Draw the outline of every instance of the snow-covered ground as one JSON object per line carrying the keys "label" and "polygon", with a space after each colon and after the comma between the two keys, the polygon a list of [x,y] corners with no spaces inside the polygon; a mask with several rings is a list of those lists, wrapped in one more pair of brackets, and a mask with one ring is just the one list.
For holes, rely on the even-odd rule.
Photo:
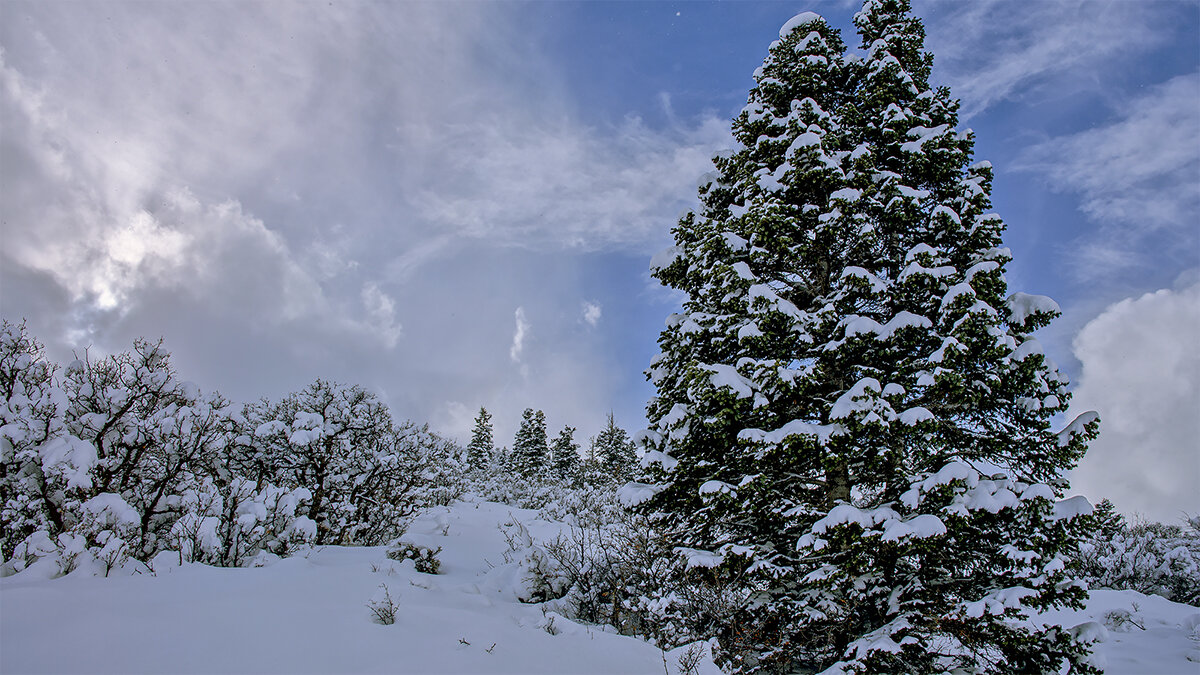
{"label": "snow-covered ground", "polygon": [[[502,559],[507,546],[498,525],[516,517],[538,537],[552,532],[561,525],[537,521],[535,513],[493,503],[460,503],[418,518],[405,539],[442,547],[440,575],[418,574],[410,561],[399,563],[386,558],[384,548],[326,547],[261,568],[221,569],[198,565],[159,568],[157,574],[104,579],[76,573],[59,579],[39,578],[37,568],[0,580],[0,673],[359,673],[679,673],[680,651],[664,653],[646,642],[576,623],[516,599],[517,570]],[[1110,624],[1109,640],[1099,646],[1113,674],[1200,674],[1200,664],[1186,658],[1197,649],[1200,609],[1129,591],[1095,591],[1088,609],[1062,618],[1070,626],[1090,619]],[[381,595],[383,584],[398,607],[394,625],[377,624],[366,604]],[[718,672],[707,658],[698,670],[705,675]]]}

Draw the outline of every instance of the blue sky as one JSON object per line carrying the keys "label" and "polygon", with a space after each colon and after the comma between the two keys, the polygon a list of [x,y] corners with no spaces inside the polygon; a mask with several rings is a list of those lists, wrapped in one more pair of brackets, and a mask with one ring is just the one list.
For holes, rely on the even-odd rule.
{"label": "blue sky", "polygon": [[[510,440],[524,407],[544,408],[552,432],[569,423],[585,438],[598,430],[610,408],[626,428],[638,429],[650,390],[643,377],[664,319],[680,300],[653,283],[645,270],[681,211],[695,204],[695,185],[714,153],[731,145],[728,129],[779,26],[800,10],[821,12],[857,47],[850,21],[855,2],[349,3],[27,3],[5,0],[0,8],[0,314],[22,319],[59,360],[88,346],[96,355],[127,349],[136,336],[164,337],[182,376],[238,400],[278,396],[320,377],[366,385],[398,414],[464,439],[480,404],[494,411],[499,439]],[[1101,410],[1105,434],[1077,474],[1079,488],[1162,519],[1200,510],[1194,487],[1200,475],[1200,3],[1194,1],[917,1],[935,57],[934,78],[963,100],[964,125],[977,131],[977,156],[996,166],[994,204],[1009,226],[1011,289],[1051,295],[1065,315],[1042,336],[1048,351],[1078,385],[1077,404]]]}

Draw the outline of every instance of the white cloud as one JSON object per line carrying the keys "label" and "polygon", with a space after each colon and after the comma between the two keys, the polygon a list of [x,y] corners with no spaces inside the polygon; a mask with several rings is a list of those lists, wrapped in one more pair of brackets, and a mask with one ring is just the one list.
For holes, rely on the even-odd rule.
{"label": "white cloud", "polygon": [[1173,522],[1183,513],[1200,514],[1200,368],[1200,269],[1173,289],[1165,289],[1113,304],[1084,327],[1075,341],[1075,354],[1082,364],[1082,374],[1072,402],[1072,414],[1094,409],[1101,415],[1101,434],[1072,476],[1073,486],[1095,500],[1108,496],[1124,512],[1140,512],[1154,519]]}
{"label": "white cloud", "polygon": [[602,315],[602,309],[600,305],[589,301],[585,301],[582,306],[582,317],[585,322],[592,327],[596,327]]}
{"label": "white cloud", "polygon": [[[239,400],[278,395],[321,376],[384,390],[397,415],[434,420],[440,402],[495,403],[500,411],[542,405],[556,420],[585,428],[592,411],[609,409],[623,377],[641,383],[640,368],[594,353],[613,323],[602,321],[582,339],[575,319],[580,297],[609,299],[586,284],[603,277],[606,261],[592,251],[637,256],[662,243],[677,213],[695,201],[695,180],[729,138],[727,123],[713,118],[677,119],[661,129],[632,117],[612,122],[584,117],[569,96],[560,64],[540,53],[528,15],[501,4],[261,4],[11,3],[0,26],[0,240],[0,276],[5,312],[21,312],[59,355],[88,346],[109,353],[127,349],[133,337],[164,335],[182,373]],[[536,334],[522,315],[513,334],[512,306],[538,321]],[[570,317],[558,325],[539,317]]]}
{"label": "white cloud", "polygon": [[435,432],[455,439],[459,439],[464,445],[469,442],[474,426],[474,418],[478,413],[478,409],[472,409],[461,402],[452,400],[444,403],[434,412],[430,425]]}
{"label": "white cloud", "polygon": [[[566,120],[544,121],[519,113],[502,119],[481,119],[451,127],[440,124],[415,131],[404,130],[441,149],[427,156],[427,182],[412,192],[411,204],[422,218],[444,230],[509,245],[592,250],[616,247],[641,249],[663,238],[664,220],[695,202],[695,179],[710,169],[714,151],[731,144],[727,122],[708,117],[691,128],[679,127],[665,131],[650,130],[640,119],[630,118],[613,129],[594,129]],[[456,142],[452,135],[467,134],[470,143]],[[410,135],[404,147],[419,145]]]}
{"label": "white cloud", "polygon": [[402,333],[402,329],[395,317],[395,304],[392,298],[379,289],[374,282],[363,285],[362,299],[367,311],[372,326],[388,348],[394,348]]}
{"label": "white cloud", "polygon": [[974,0],[970,2],[918,2],[916,9],[929,23],[927,46],[936,56],[935,76],[949,84],[963,103],[961,117],[965,120],[1002,101],[1019,97],[1039,87],[1055,86],[1055,95],[1068,94],[1061,88],[1069,81],[1072,87],[1095,79],[1064,76],[1112,66],[1114,61],[1129,58],[1131,52],[1148,49],[1165,42],[1171,28],[1172,3],[1094,2],[1087,0],[1014,3],[1008,0]]}
{"label": "white cloud", "polygon": [[514,315],[515,321],[515,327],[509,354],[511,360],[515,363],[521,363],[525,340],[529,325],[526,319],[524,307],[518,307],[515,311]]}
{"label": "white cloud", "polygon": [[[1195,226],[1200,207],[1200,90],[1200,72],[1174,78],[1145,92],[1141,97],[1121,106],[1120,118],[1106,125],[1037,144],[1024,153],[1021,169],[1043,173],[1057,190],[1080,194],[1081,209],[1102,227],[1081,241],[1076,271],[1083,279],[1097,278],[1119,268],[1159,263],[1165,250],[1194,252],[1200,243],[1200,230]],[[1166,235],[1168,245],[1147,239],[1153,234]]]}
{"label": "white cloud", "polygon": [[[258,8],[246,8],[236,29],[228,29],[218,12],[188,11],[196,36],[173,35],[161,25],[174,13],[157,6],[99,5],[75,8],[13,4],[10,16],[26,16],[37,31],[0,31],[0,123],[7,132],[0,148],[0,164],[6,179],[1,201],[5,263],[46,275],[70,295],[74,314],[91,324],[97,315],[123,316],[161,289],[183,290],[194,302],[227,301],[228,321],[238,320],[245,308],[259,322],[269,324],[306,318],[354,332],[379,332],[385,344],[399,337],[393,325],[379,322],[388,308],[377,303],[355,313],[353,303],[329,302],[325,281],[356,266],[336,248],[307,247],[311,255],[297,256],[285,233],[246,211],[233,193],[236,185],[253,184],[278,153],[302,140],[300,108],[318,79],[312,56],[301,45],[314,31],[298,12],[271,13],[270,20],[303,33],[300,40],[258,39],[254,32],[268,19]],[[65,326],[66,335],[96,337],[92,325]],[[89,21],[94,11],[111,20]],[[89,25],[109,26],[93,35]]]}

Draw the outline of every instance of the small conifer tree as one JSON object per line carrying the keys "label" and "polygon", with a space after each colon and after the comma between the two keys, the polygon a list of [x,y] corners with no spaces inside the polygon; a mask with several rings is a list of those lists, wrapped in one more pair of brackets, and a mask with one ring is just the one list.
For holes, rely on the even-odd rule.
{"label": "small conifer tree", "polygon": [[549,453],[544,412],[527,409],[523,413],[523,419],[514,440],[512,452],[512,471],[528,478],[543,477],[548,463]]}
{"label": "small conifer tree", "polygon": [[467,448],[468,454],[468,465],[473,469],[478,470],[487,467],[491,461],[494,453],[493,427],[491,423],[492,415],[482,406],[475,420],[472,436]]}
{"label": "small conifer tree", "polygon": [[1067,409],[1066,383],[1031,334],[1060,313],[1052,300],[1007,290],[1001,219],[990,212],[991,167],[972,162],[973,136],[956,130],[958,105],[947,89],[929,87],[932,56],[923,50],[924,30],[905,0],[868,0],[855,18],[866,56],[847,57],[840,34],[816,14],[804,13],[787,22],[758,72],[747,106],[732,124],[740,150],[714,160],[718,171],[699,191],[703,207],[683,217],[674,230],[676,245],[651,262],[657,279],[687,294],[683,313],[671,316],[648,375],[658,390],[648,407],[646,469],[627,493],[687,557],[689,565],[745,587],[742,612],[720,635],[725,658],[741,672],[910,673],[1093,673],[1086,630],[1033,623],[1032,614],[1051,607],[1079,607],[1087,592],[1066,573],[1088,521],[1086,499],[1063,500],[1065,476],[1098,431],[1095,413],[1082,415],[1060,432],[1051,431],[1051,418]]}
{"label": "small conifer tree", "polygon": [[1095,505],[1092,517],[1095,527],[1095,536],[1103,540],[1110,540],[1125,530],[1127,525],[1124,517],[1118,512],[1110,499],[1105,498]]}
{"label": "small conifer tree", "polygon": [[594,439],[593,448],[596,458],[607,474],[620,481],[626,480],[631,474],[636,461],[636,447],[625,430],[616,425],[614,415],[611,411],[608,416],[606,425]]}
{"label": "small conifer tree", "polygon": [[551,448],[553,473],[557,479],[570,482],[578,479],[580,468],[579,446],[574,440],[573,436],[575,428],[567,426],[560,431]]}

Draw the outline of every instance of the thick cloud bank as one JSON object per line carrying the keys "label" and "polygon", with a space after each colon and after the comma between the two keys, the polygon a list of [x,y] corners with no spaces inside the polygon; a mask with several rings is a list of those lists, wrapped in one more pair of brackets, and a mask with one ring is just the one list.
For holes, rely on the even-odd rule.
{"label": "thick cloud bank", "polygon": [[1174,289],[1165,289],[1115,303],[1086,325],[1075,340],[1074,350],[1084,367],[1073,402],[1073,412],[1093,409],[1101,413],[1101,435],[1074,474],[1073,486],[1095,500],[1108,496],[1124,513],[1139,512],[1152,519],[1174,522],[1183,514],[1200,514],[1200,350],[1200,275],[1195,270]]}

